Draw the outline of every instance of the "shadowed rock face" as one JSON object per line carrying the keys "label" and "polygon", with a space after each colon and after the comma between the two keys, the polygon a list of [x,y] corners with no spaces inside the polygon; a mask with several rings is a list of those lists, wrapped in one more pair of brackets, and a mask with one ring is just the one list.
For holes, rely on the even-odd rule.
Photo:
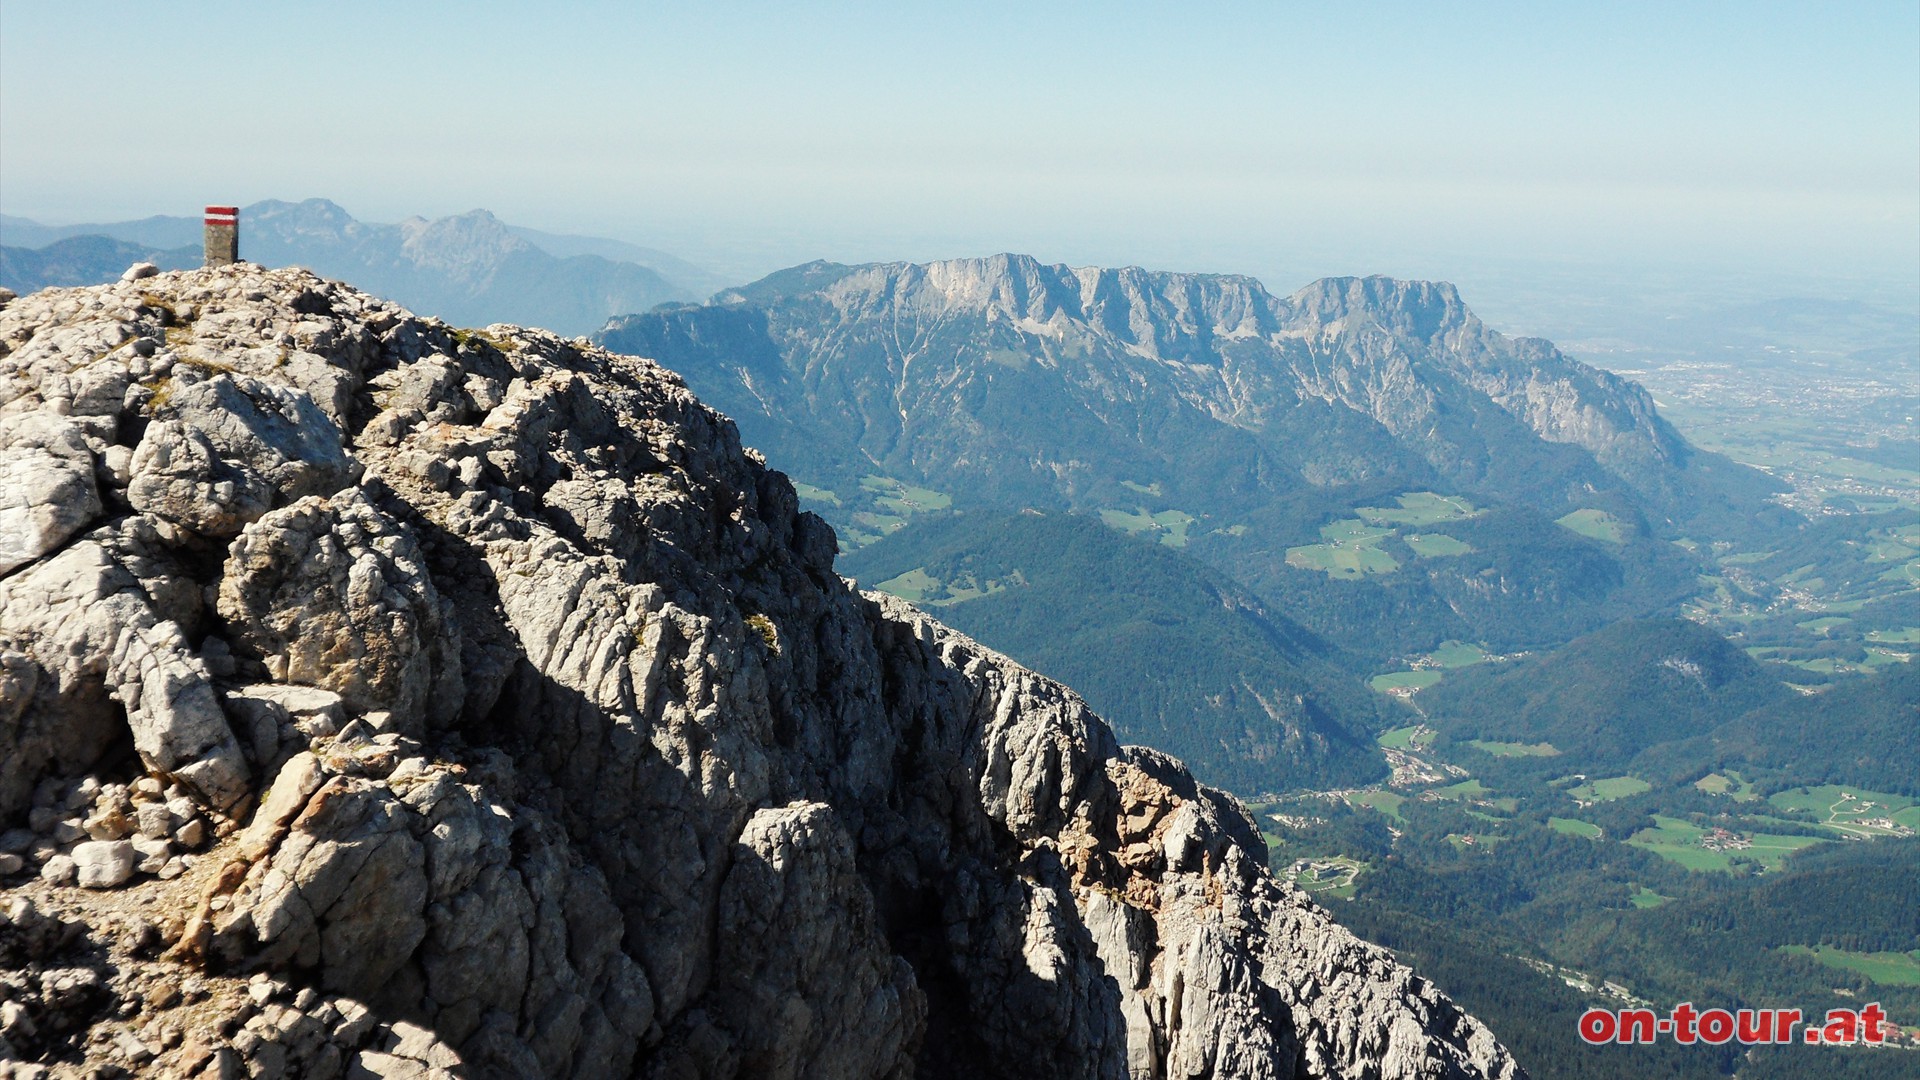
{"label": "shadowed rock face", "polygon": [[[1259,831],[1241,806],[1157,752],[1123,747],[1074,694],[887,597],[855,594],[833,571],[833,533],[673,375],[653,364],[512,326],[459,332],[313,275],[241,265],[13,299],[0,314],[0,476],[62,499],[59,513],[0,504],[0,810],[17,903],[0,923],[0,959],[91,972],[87,995],[59,997],[40,974],[22,985],[0,1055],[129,1062],[165,1076],[228,1068],[313,1075],[708,1076],[1516,1077],[1521,1072],[1487,1031],[1427,984],[1268,875]],[[80,888],[103,853],[143,860],[113,890]]]}

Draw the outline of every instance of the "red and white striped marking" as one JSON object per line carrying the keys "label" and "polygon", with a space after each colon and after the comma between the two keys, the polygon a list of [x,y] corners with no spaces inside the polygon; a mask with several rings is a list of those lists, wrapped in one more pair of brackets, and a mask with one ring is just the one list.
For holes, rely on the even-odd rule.
{"label": "red and white striped marking", "polygon": [[206,206],[204,223],[209,226],[220,225],[232,226],[237,224],[239,209],[233,206]]}

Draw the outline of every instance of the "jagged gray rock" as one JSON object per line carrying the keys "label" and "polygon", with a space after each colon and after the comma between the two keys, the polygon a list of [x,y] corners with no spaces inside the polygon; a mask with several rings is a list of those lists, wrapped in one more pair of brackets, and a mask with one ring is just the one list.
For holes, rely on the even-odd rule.
{"label": "jagged gray rock", "polygon": [[64,417],[49,413],[31,413],[0,418],[0,575],[51,552],[100,514],[102,508],[94,480],[94,462],[79,428]]}
{"label": "jagged gray rock", "polygon": [[[83,1056],[164,1075],[649,1076],[1515,1077],[1521,1071],[1483,1026],[1267,872],[1260,834],[1244,808],[1155,751],[1122,747],[1076,695],[888,597],[856,594],[833,572],[834,535],[719,417],[658,365],[512,326],[460,332],[310,274],[237,265],[14,299],[0,315],[0,424],[65,417],[76,429],[101,506],[66,531],[41,528],[0,586],[0,814],[27,817],[14,888],[59,922],[66,945],[34,945],[48,962],[73,952],[97,987],[6,1054]],[[155,923],[123,927],[102,894],[74,889],[73,846],[137,857],[124,883]]]}

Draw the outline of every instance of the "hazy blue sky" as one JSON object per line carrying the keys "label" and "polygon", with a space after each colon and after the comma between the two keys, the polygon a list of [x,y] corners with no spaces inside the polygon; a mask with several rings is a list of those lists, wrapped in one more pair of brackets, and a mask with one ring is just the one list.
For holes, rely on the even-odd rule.
{"label": "hazy blue sky", "polygon": [[1013,249],[1059,259],[1277,273],[1376,270],[1446,275],[1451,261],[1564,259],[1910,278],[1920,274],[1920,5],[1908,0],[1831,3],[887,4],[104,3],[9,0],[0,9],[0,211],[55,222],[194,212],[204,202],[328,196],[369,221],[488,208],[517,224],[614,236],[745,267],[811,258],[918,258]]}

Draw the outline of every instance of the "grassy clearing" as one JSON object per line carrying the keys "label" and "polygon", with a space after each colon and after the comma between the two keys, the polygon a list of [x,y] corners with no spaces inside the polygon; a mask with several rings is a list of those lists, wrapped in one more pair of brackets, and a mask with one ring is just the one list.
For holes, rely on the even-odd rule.
{"label": "grassy clearing", "polygon": [[1629,839],[1628,844],[1653,852],[1690,870],[1711,871],[1731,870],[1732,857],[1728,852],[1708,850],[1699,846],[1700,839],[1705,835],[1705,831],[1685,821],[1654,814],[1656,827],[1642,830]]}
{"label": "grassy clearing", "polygon": [[1419,533],[1406,535],[1403,539],[1418,557],[1445,557],[1467,554],[1476,550],[1470,545],[1454,537],[1439,533]]}
{"label": "grassy clearing", "polygon": [[1449,640],[1431,653],[1414,661],[1413,669],[1377,675],[1370,680],[1370,685],[1378,692],[1405,696],[1432,685],[1442,678],[1446,670],[1461,668],[1495,659],[1477,644]]}
{"label": "grassy clearing", "polygon": [[1099,512],[1104,524],[1132,535],[1150,535],[1160,543],[1170,547],[1184,548],[1189,540],[1189,529],[1196,519],[1191,515],[1181,510],[1168,510],[1150,513],[1142,509],[1131,511],[1104,509]]}
{"label": "grassy clearing", "polygon": [[1629,898],[1634,907],[1644,910],[1659,907],[1672,899],[1642,885],[1635,883],[1632,888]]}
{"label": "grassy clearing", "polygon": [[1133,481],[1121,481],[1123,486],[1138,493],[1158,498],[1163,494],[1162,485],[1157,481],[1145,486]]}
{"label": "grassy clearing", "polygon": [[928,595],[943,589],[943,582],[927,573],[924,567],[917,567],[902,574],[877,584],[877,589],[913,603],[921,603]]}
{"label": "grassy clearing", "polygon": [[1479,512],[1468,500],[1457,496],[1448,496],[1428,491],[1404,493],[1396,497],[1398,507],[1355,507],[1355,513],[1371,524],[1422,526],[1472,517]]}
{"label": "grassy clearing", "polygon": [[1159,538],[1160,542],[1169,546],[1178,548],[1185,547],[1188,542],[1188,530],[1196,519],[1191,515],[1179,510],[1160,511],[1152,516],[1154,525],[1163,531]]}
{"label": "grassy clearing", "polygon": [[905,517],[917,513],[949,509],[952,503],[950,496],[934,490],[911,485],[890,477],[868,475],[861,479],[860,486],[874,497],[876,503],[895,514]]}
{"label": "grassy clearing", "polygon": [[1017,569],[1006,579],[990,579],[982,584],[971,574],[964,574],[952,581],[945,581],[932,575],[922,567],[917,567],[900,575],[877,584],[875,588],[919,605],[930,607],[944,607],[1000,592],[1013,585],[1026,585],[1025,576]]}
{"label": "grassy clearing", "polygon": [[1786,664],[1805,670],[1826,675],[1857,674],[1866,673],[1869,669],[1859,664],[1855,664],[1842,659],[1830,657],[1824,657],[1810,660],[1787,660]]}
{"label": "grassy clearing", "polygon": [[900,516],[863,511],[858,511],[851,516],[858,543],[864,544],[905,527],[906,519]]}
{"label": "grassy clearing", "polygon": [[1868,632],[1865,639],[1872,643],[1898,645],[1907,644],[1920,645],[1920,627],[1904,627],[1894,630],[1880,630]]}
{"label": "grassy clearing", "polygon": [[1783,864],[1787,856],[1806,847],[1826,842],[1816,837],[1792,836],[1757,833],[1751,837],[1753,846],[1744,853],[1760,862],[1769,871],[1777,869]]}
{"label": "grassy clearing", "polygon": [[1467,744],[1497,757],[1550,757],[1562,753],[1549,742],[1533,744],[1479,740],[1472,740]]}
{"label": "grassy clearing", "polygon": [[1601,802],[1612,801],[1649,791],[1653,785],[1633,776],[1620,776],[1590,781],[1573,788],[1568,792],[1574,799],[1585,802]]}
{"label": "grassy clearing", "polygon": [[842,501],[838,495],[831,490],[796,480],[791,480],[793,486],[799,498],[803,501],[821,503],[838,507],[843,505]]}
{"label": "grassy clearing", "polygon": [[1759,797],[1755,791],[1753,782],[1743,779],[1736,771],[1727,773],[1712,773],[1695,782],[1695,787],[1704,793],[1728,796],[1736,801],[1742,802],[1753,801]]}
{"label": "grassy clearing", "polygon": [[1580,509],[1572,512],[1558,519],[1556,523],[1580,535],[1612,544],[1623,544],[1627,533],[1624,524],[1607,512],[1596,509]]}
{"label": "grassy clearing", "polygon": [[1443,676],[1443,672],[1436,670],[1420,670],[1388,673],[1375,676],[1369,681],[1369,685],[1378,692],[1389,693],[1396,691],[1410,692],[1417,691],[1438,682]]}
{"label": "grassy clearing", "polygon": [[1481,646],[1471,643],[1451,640],[1444,643],[1438,648],[1428,655],[1428,659],[1443,668],[1460,668],[1490,661],[1492,657]]}
{"label": "grassy clearing", "polygon": [[1832,629],[1851,623],[1853,619],[1843,616],[1827,616],[1796,623],[1797,628],[1822,635],[1827,636]]}
{"label": "grassy clearing", "polygon": [[1420,725],[1411,725],[1390,730],[1379,735],[1375,741],[1384,748],[1408,751],[1423,749],[1426,743],[1430,742],[1431,735]]}
{"label": "grassy clearing", "polygon": [[1433,789],[1431,793],[1439,797],[1452,799],[1479,800],[1492,793],[1478,778],[1471,778],[1452,785]]}
{"label": "grassy clearing", "polygon": [[1564,834],[1584,837],[1590,839],[1600,839],[1604,834],[1604,829],[1591,823],[1577,819],[1558,817],[1549,817],[1548,824],[1553,830]]}
{"label": "grassy clearing", "polygon": [[935,602],[939,606],[959,603],[1003,591],[1011,585],[1027,585],[1027,580],[1021,570],[1015,569],[1006,581],[990,579],[982,585],[972,574],[964,575],[956,581],[947,583],[947,597]]}
{"label": "grassy clearing", "polygon": [[1365,791],[1350,798],[1351,804],[1376,810],[1398,821],[1405,822],[1400,809],[1406,800],[1406,796],[1383,790]]}
{"label": "grassy clearing", "polygon": [[1807,956],[1826,966],[1859,974],[1878,985],[1901,986],[1920,986],[1920,950],[1909,952],[1857,952],[1818,946],[1781,946],[1779,952]]}

